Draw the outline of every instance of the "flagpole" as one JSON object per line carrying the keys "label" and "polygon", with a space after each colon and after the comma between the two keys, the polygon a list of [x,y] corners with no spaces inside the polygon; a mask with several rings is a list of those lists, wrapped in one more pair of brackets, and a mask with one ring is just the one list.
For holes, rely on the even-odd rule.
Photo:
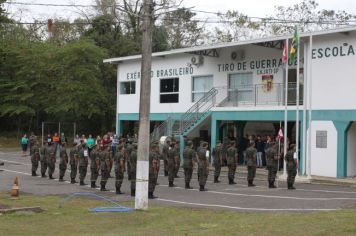
{"label": "flagpole", "polygon": [[[284,142],[283,157],[284,157],[286,155],[287,151],[287,136],[288,116],[288,81],[289,59],[288,55],[289,49],[289,40],[287,37],[285,47],[286,47],[287,55],[287,60],[285,64],[285,97],[284,106],[285,104],[284,113]],[[283,158],[283,163],[284,161],[283,168],[283,176],[286,176],[286,162]]]}
{"label": "flagpole", "polygon": [[306,146],[307,140],[306,142],[307,136],[307,111],[306,111],[308,100],[308,96],[307,98],[308,93],[309,81],[309,77],[307,71],[308,69],[309,71],[309,66],[307,62],[309,61],[309,56],[307,53],[307,48],[304,44],[304,49],[303,54],[304,58],[303,65],[303,120],[302,118],[303,124],[303,128],[302,126],[303,134],[302,140],[303,154],[303,162],[302,175],[306,175],[307,167],[307,150]]}
{"label": "flagpole", "polygon": [[312,141],[311,143],[312,131],[312,82],[313,84],[312,77],[312,53],[313,41],[313,37],[311,34],[309,44],[308,71],[309,71],[308,76],[308,104],[309,112],[308,110],[309,118],[308,122],[309,124],[308,143],[308,162],[307,175],[310,180],[311,176],[311,149]]}
{"label": "flagpole", "polygon": [[[299,163],[299,122],[299,107],[300,89],[300,76],[299,72],[300,68],[300,41],[299,36],[298,27],[296,27],[297,41],[297,70],[296,72],[297,76],[296,89],[297,87],[296,104],[296,145],[296,154],[298,163]],[[299,164],[298,165],[297,172],[298,174],[299,170]]]}

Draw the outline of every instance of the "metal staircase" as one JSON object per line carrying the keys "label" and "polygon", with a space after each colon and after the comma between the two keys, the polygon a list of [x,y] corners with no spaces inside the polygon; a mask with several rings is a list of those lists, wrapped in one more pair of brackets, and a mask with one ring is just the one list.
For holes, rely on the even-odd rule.
{"label": "metal staircase", "polygon": [[211,108],[215,106],[216,102],[216,96],[218,93],[218,89],[212,88],[192,106],[185,112],[179,120],[174,121],[170,118],[163,122],[158,126],[154,130],[151,134],[151,141],[157,141],[163,136],[177,136],[184,135],[202,121],[209,116]]}

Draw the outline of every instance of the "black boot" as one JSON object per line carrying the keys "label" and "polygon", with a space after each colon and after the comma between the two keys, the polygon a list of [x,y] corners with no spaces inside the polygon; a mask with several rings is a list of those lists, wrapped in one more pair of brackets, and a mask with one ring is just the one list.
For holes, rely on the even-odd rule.
{"label": "black boot", "polygon": [[206,191],[205,186],[204,185],[200,185],[200,187],[199,191]]}
{"label": "black boot", "polygon": [[80,186],[83,186],[87,184],[83,183],[85,182],[81,180],[80,182]]}
{"label": "black boot", "polygon": [[32,171],[32,176],[37,176],[36,172],[34,171]]}
{"label": "black boot", "polygon": [[43,172],[41,175],[42,178],[45,178],[46,176]]}
{"label": "black boot", "polygon": [[52,175],[49,175],[49,179],[54,179]]}
{"label": "black boot", "polygon": [[105,184],[101,184],[100,192],[101,191],[109,191],[105,188]]}
{"label": "black boot", "polygon": [[185,189],[192,189],[192,186],[191,188],[189,183],[185,183]]}
{"label": "black boot", "polygon": [[229,180],[229,184],[232,185],[236,184],[236,182],[234,182],[234,179],[230,177]]}
{"label": "black boot", "polygon": [[217,176],[215,176],[214,179],[214,183],[220,183],[220,181],[219,181]]}
{"label": "black boot", "polygon": [[292,185],[294,184],[288,183],[288,189],[291,190],[295,190],[296,188]]}
{"label": "black boot", "polygon": [[116,194],[123,194],[123,192],[121,192],[120,188],[122,187],[116,187]]}
{"label": "black boot", "polygon": [[135,197],[135,189],[131,189],[131,196],[134,197]]}
{"label": "black boot", "polygon": [[60,176],[59,181],[59,182],[63,182],[64,181],[62,176],[61,178]]}
{"label": "black boot", "polygon": [[92,180],[91,184],[91,188],[96,188],[97,187],[94,180],[93,182]]}
{"label": "black boot", "polygon": [[168,171],[164,171],[164,176],[168,176]]}
{"label": "black boot", "polygon": [[269,181],[269,188],[276,188],[275,184],[274,186],[274,181]]}
{"label": "black boot", "polygon": [[73,184],[78,183],[74,180],[76,179],[71,179],[71,184]]}
{"label": "black boot", "polygon": [[254,186],[253,181],[249,180],[248,183],[248,187],[255,187],[255,184]]}
{"label": "black boot", "polygon": [[154,199],[157,197],[153,195],[153,192],[149,192],[148,194],[148,198],[150,199]]}
{"label": "black boot", "polygon": [[169,187],[175,187],[175,184],[174,186],[173,181],[169,181]]}

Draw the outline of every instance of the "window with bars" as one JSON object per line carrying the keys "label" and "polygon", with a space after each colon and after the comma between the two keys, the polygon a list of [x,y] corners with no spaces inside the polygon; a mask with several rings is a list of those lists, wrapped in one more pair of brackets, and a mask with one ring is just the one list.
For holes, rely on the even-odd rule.
{"label": "window with bars", "polygon": [[178,103],[179,101],[179,78],[168,78],[166,79],[161,79],[160,82],[160,103]]}
{"label": "window with bars", "polygon": [[123,82],[120,82],[120,94],[135,94],[136,88],[135,89],[136,85],[136,81],[127,81]]}

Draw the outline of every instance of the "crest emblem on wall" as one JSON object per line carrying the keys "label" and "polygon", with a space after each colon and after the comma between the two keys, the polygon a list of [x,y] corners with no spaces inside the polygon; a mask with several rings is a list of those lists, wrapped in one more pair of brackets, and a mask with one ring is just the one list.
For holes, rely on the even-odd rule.
{"label": "crest emblem on wall", "polygon": [[270,92],[273,88],[273,75],[262,75],[263,89],[264,92]]}

